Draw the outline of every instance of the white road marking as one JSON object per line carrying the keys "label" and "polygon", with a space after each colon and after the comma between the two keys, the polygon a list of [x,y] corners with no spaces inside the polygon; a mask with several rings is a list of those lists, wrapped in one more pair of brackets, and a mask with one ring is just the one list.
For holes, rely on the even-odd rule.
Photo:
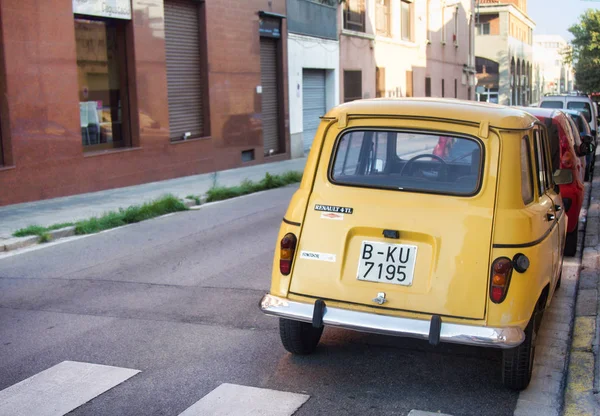
{"label": "white road marking", "polygon": [[309,399],[308,395],[292,393],[260,388],[250,387],[225,383],[219,386],[183,412],[178,416],[227,416],[250,415],[273,416],[291,416]]}
{"label": "white road marking", "polygon": [[130,369],[87,363],[68,361],[64,361],[29,378],[0,391],[0,416],[62,416],[123,382],[141,371]]}
{"label": "white road marking", "polygon": [[439,413],[440,412],[430,412],[412,409],[409,413],[408,416],[451,416],[451,415]]}

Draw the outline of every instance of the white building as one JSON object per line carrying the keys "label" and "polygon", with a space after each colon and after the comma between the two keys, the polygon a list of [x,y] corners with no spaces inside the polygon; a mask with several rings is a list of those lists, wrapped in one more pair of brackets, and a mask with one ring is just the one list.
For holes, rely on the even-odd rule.
{"label": "white building", "polygon": [[540,67],[540,78],[542,81],[540,87],[540,96],[546,93],[555,94],[566,93],[573,90],[573,73],[572,66],[564,62],[564,53],[568,50],[569,46],[568,42],[559,35],[534,35],[534,59]]}
{"label": "white building", "polygon": [[306,0],[287,0],[289,101],[291,158],[302,157],[310,148],[320,121],[319,117],[323,116],[329,109],[339,104],[339,89],[340,81],[339,74],[340,56],[337,23],[337,0],[328,0],[317,2]]}

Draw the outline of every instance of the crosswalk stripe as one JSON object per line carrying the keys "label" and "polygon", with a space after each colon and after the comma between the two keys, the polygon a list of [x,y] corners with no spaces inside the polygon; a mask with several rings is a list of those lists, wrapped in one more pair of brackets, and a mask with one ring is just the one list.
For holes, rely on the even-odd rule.
{"label": "crosswalk stripe", "polygon": [[414,409],[409,412],[408,416],[451,416],[451,415],[439,413],[440,412],[432,412],[417,410]]}
{"label": "crosswalk stripe", "polygon": [[95,364],[69,361],[64,361],[31,377],[0,391],[0,416],[62,416],[107,391],[140,372],[136,370]]}
{"label": "crosswalk stripe", "polygon": [[308,400],[310,396],[301,394],[224,383],[219,386],[183,412],[178,416],[227,416],[250,415],[273,416],[290,416],[294,413]]}

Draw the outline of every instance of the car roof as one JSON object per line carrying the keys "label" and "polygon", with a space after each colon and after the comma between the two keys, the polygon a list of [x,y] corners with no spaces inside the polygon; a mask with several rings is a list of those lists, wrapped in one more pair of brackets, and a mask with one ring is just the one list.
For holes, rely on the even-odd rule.
{"label": "car roof", "polygon": [[559,101],[566,102],[573,101],[590,102],[592,101],[590,97],[583,95],[551,95],[547,96],[541,97],[540,102],[545,101]]}
{"label": "car roof", "polygon": [[528,129],[538,120],[534,117],[521,109],[494,104],[453,99],[427,98],[380,98],[354,101],[337,106],[328,112],[324,118],[339,118],[343,115],[386,116],[402,116],[420,118],[435,118],[477,124],[487,121],[491,126],[503,129],[520,130]]}
{"label": "car roof", "polygon": [[552,108],[532,107],[514,107],[524,111],[536,117],[553,118],[560,114],[560,113],[565,110],[561,109]]}

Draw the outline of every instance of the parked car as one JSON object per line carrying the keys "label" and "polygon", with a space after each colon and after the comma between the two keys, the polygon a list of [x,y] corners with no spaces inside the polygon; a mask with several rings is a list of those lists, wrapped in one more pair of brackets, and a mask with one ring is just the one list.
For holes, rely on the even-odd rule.
{"label": "parked car", "polygon": [[577,110],[583,113],[590,127],[591,132],[595,139],[598,135],[598,108],[589,96],[580,94],[576,95],[570,94],[568,95],[550,95],[542,97],[540,101],[540,107],[545,108],[566,109]]}
{"label": "parked car", "polygon": [[[453,100],[404,99],[356,100],[333,109],[322,119],[307,161],[302,181],[282,221],[275,251],[270,292],[263,297],[259,307],[264,313],[279,317],[280,335],[284,347],[293,354],[310,354],[317,348],[324,326],[335,326],[352,330],[423,339],[434,345],[445,342],[503,349],[502,376],[506,387],[523,390],[529,383],[534,357],[536,335],[544,312],[560,282],[567,222],[557,185],[573,182],[573,169],[559,169],[553,172],[548,136],[540,121],[524,111],[490,104]],[[438,149],[442,140],[448,151]]]}
{"label": "parked car", "polygon": [[[584,190],[583,175],[585,167],[581,162],[575,147],[575,139],[570,126],[568,117],[563,111],[547,108],[538,108],[524,107],[521,109],[528,112],[543,122],[547,128],[553,157],[552,162],[553,170],[568,169],[572,171],[574,180],[570,183],[560,185],[560,193],[564,200],[568,218],[568,231],[564,250],[566,255],[571,256],[575,255],[577,247],[577,241],[579,217],[583,200]],[[581,148],[579,153],[584,152],[586,148]]]}
{"label": "parked car", "polygon": [[586,181],[591,178],[595,164],[595,157],[593,157],[597,144],[597,140],[591,133],[589,125],[581,112],[577,110],[561,110],[568,114],[575,124],[579,135],[581,138],[582,142],[587,143],[589,147],[586,157],[586,166],[585,179]]}

